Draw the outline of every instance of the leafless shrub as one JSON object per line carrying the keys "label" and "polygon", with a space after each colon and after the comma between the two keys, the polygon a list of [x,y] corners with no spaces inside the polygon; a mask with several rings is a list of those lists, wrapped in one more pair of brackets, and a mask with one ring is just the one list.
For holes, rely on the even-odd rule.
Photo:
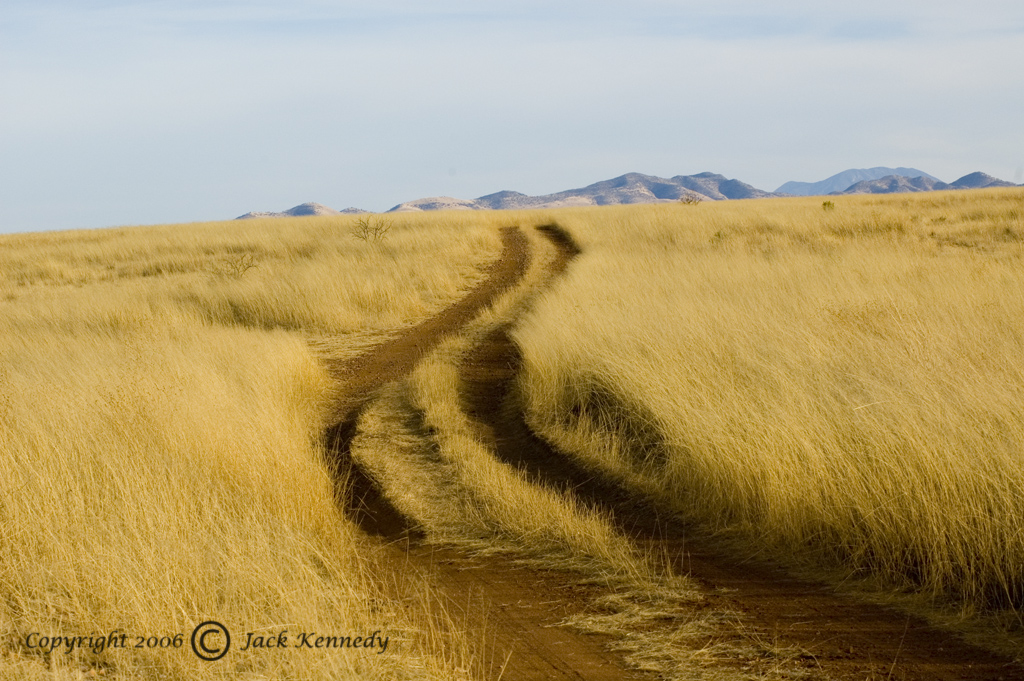
{"label": "leafless shrub", "polygon": [[220,276],[236,278],[240,278],[251,269],[259,267],[259,264],[254,254],[250,253],[244,253],[233,256],[222,258],[213,269],[213,273]]}
{"label": "leafless shrub", "polygon": [[372,242],[382,242],[392,227],[392,220],[380,217],[373,216],[358,219],[352,233],[355,238],[365,241]]}

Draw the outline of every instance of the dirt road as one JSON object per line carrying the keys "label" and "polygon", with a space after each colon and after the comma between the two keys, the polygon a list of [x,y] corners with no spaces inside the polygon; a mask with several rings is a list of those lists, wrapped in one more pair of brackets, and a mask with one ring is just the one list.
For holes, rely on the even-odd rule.
{"label": "dirt road", "polygon": [[[570,490],[585,503],[611,511],[619,528],[641,548],[654,549],[652,555],[673,556],[675,572],[689,574],[706,589],[703,607],[738,612],[743,626],[718,632],[715,640],[763,638],[775,650],[794,651],[785,662],[786,671],[807,678],[850,679],[1024,680],[1024,669],[1010,661],[969,646],[953,636],[897,611],[843,597],[826,585],[794,579],[771,563],[741,563],[718,552],[714,544],[659,514],[658,509],[580,467],[530,432],[511,389],[522,359],[505,326],[497,329],[476,347],[461,367],[463,411],[476,421],[497,459],[528,472],[535,483]],[[400,378],[446,335],[454,333],[499,293],[512,287],[523,275],[530,262],[526,238],[513,227],[503,231],[504,251],[484,282],[459,303],[366,354],[331,368],[345,386],[337,401],[337,424],[328,434],[339,479],[349,479],[349,487],[338,488],[339,501],[366,532],[390,539],[402,537],[408,565],[429,575],[447,600],[446,608],[459,612],[469,626],[486,629],[484,637],[493,644],[491,675],[510,681],[541,679],[641,679],[655,676],[628,670],[622,655],[607,650],[610,638],[579,633],[557,624],[601,595],[601,587],[580,585],[574,575],[512,566],[507,559],[476,558],[448,549],[438,550],[422,542],[414,526],[395,509],[347,454],[359,413],[377,387]],[[558,250],[551,276],[568,266],[578,251],[557,229],[545,233]],[[736,679],[758,673],[759,669],[743,670],[736,666]],[[725,660],[720,671],[727,672],[731,664]],[[652,631],[665,623],[651,622]]]}

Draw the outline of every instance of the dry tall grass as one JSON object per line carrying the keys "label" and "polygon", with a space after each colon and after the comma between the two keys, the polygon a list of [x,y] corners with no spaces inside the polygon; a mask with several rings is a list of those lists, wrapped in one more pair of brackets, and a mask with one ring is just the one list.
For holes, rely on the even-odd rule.
{"label": "dry tall grass", "polygon": [[[1024,197],[1019,190],[836,199],[828,212],[814,199],[530,212],[402,215],[381,244],[353,240],[347,218],[317,218],[0,237],[0,597],[1,678],[60,678],[90,667],[127,678],[451,678],[467,666],[437,643],[362,557],[369,548],[334,506],[318,443],[329,384],[308,343],[312,335],[334,338],[329,351],[343,356],[442,308],[480,278],[480,266],[498,254],[497,224],[558,222],[577,236],[585,251],[518,330],[527,372],[521,386],[535,426],[569,450],[706,527],[784,552],[879,575],[943,600],[1019,614],[1022,603],[1024,395]],[[605,522],[496,465],[457,409],[456,365],[475,338],[520,313],[512,302],[438,350],[410,381],[381,396],[353,447],[385,450],[372,440],[411,408],[434,429],[435,458],[462,495],[446,510],[421,497],[407,509],[443,536],[458,512],[462,537],[478,530],[554,550],[647,578]],[[140,634],[186,633],[209,616],[238,631],[384,631],[393,638],[387,656],[233,651],[228,668],[199,662],[188,650],[115,650],[71,656],[28,654],[17,642],[32,631],[89,636],[117,629]]]}
{"label": "dry tall grass", "polygon": [[969,609],[1008,610],[1016,619],[1024,606],[1024,194],[1019,189],[834,199],[834,210],[824,209],[819,198],[564,212],[557,219],[580,240],[584,253],[516,333],[525,355],[524,391],[534,426],[574,453],[665,503],[706,529],[743,537],[755,548],[846,567]]}
{"label": "dry tall grass", "polygon": [[[0,641],[0,678],[76,678],[85,668],[125,678],[452,678],[461,663],[433,645],[381,575],[368,574],[365,553],[371,549],[336,508],[319,447],[329,381],[298,330],[353,337],[352,347],[433,313],[461,295],[499,250],[496,231],[455,216],[444,226],[409,217],[380,244],[353,240],[345,218],[297,219],[15,236],[0,238]],[[356,636],[379,630],[390,637],[389,651],[241,651],[247,631],[275,634],[285,628],[294,639],[300,631]],[[183,648],[40,654],[25,647],[26,635],[104,636],[115,630],[137,636],[184,636]],[[224,622],[235,635],[231,656],[218,664],[199,661],[188,648],[191,628],[208,617]]]}

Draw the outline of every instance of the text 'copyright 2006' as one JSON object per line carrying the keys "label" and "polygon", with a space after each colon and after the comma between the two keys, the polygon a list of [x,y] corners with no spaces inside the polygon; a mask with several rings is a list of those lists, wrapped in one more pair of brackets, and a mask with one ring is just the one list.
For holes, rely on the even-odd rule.
{"label": "text 'copyright 2006'", "polygon": [[[161,635],[138,635],[116,629],[105,635],[73,636],[35,632],[29,633],[22,641],[25,649],[49,655],[59,653],[70,655],[76,652],[100,655],[103,651],[137,649],[144,650],[185,648],[186,640],[195,656],[207,661],[215,661],[224,657],[231,648],[231,635],[226,626],[212,619],[195,626],[188,639],[184,633],[173,633]],[[245,632],[239,652],[254,650],[270,650],[288,648],[315,650],[361,649],[381,654],[386,652],[391,638],[378,630],[366,635],[355,635],[299,631],[292,634],[286,629],[275,633]]]}

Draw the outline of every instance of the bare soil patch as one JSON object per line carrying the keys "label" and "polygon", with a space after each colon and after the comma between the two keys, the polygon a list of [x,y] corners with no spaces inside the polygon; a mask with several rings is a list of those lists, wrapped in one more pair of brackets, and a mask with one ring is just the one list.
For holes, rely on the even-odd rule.
{"label": "bare soil patch", "polygon": [[642,681],[656,677],[628,667],[623,654],[610,648],[616,639],[612,636],[583,633],[560,625],[569,617],[588,610],[594,599],[605,593],[601,586],[582,584],[576,575],[519,565],[505,557],[473,556],[451,548],[437,548],[423,544],[409,546],[405,557],[407,567],[416,570],[438,588],[443,608],[451,618],[473,633],[473,638],[488,655],[480,666],[485,678],[506,681],[586,680],[591,681]]}

